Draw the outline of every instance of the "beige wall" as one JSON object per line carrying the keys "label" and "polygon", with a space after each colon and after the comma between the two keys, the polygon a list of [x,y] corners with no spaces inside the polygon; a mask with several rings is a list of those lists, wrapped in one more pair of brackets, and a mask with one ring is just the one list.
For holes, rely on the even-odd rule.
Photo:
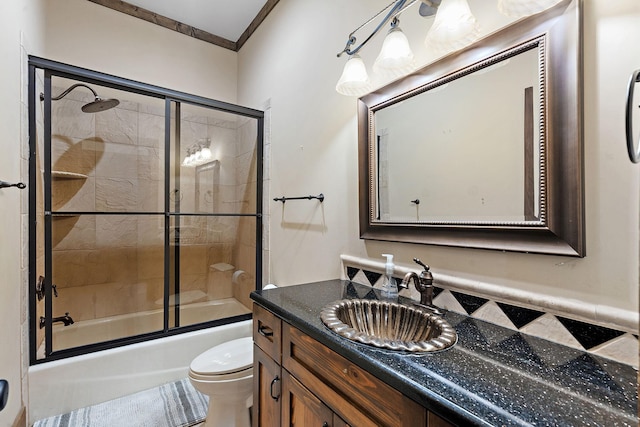
{"label": "beige wall", "polygon": [[[381,253],[394,253],[398,263],[411,267],[413,257],[418,257],[432,266],[434,271],[472,278],[512,288],[637,311],[638,305],[638,268],[639,168],[628,161],[624,147],[624,104],[627,81],[632,71],[639,67],[640,47],[636,42],[639,35],[640,4],[635,0],[619,1],[614,5],[594,0],[584,1],[585,127],[585,147],[587,254],[585,259],[381,242],[364,242],[358,238],[357,149],[356,100],[336,94],[334,88],[345,60],[336,58],[336,53],[343,48],[349,33],[388,3],[368,0],[311,2],[282,0],[241,51],[239,57],[239,103],[256,106],[271,99],[271,194],[296,196],[324,192],[326,202],[270,203],[271,282],[283,285],[338,277],[340,273],[339,253],[381,259]],[[430,22],[418,17],[416,11],[407,11],[401,22],[421,65],[436,57],[423,47],[425,30],[418,27]],[[509,23],[484,1],[468,0],[483,26],[483,35]],[[379,36],[360,53],[370,69],[383,39]]]}
{"label": "beige wall", "polygon": [[[8,405],[0,414],[0,427],[12,426],[25,403],[22,399],[23,383],[26,379],[26,308],[26,286],[23,282],[27,266],[25,232],[26,218],[21,215],[21,195],[26,204],[26,193],[12,188],[0,190],[0,233],[2,240],[0,247],[0,318],[0,340],[3,344],[0,350],[0,378],[7,379],[11,385]],[[3,59],[1,64],[0,95],[3,101],[0,107],[0,128],[2,132],[0,144],[3,153],[0,157],[0,179],[13,182],[26,181],[26,159],[28,155],[26,148],[26,102],[24,88],[23,72],[26,68],[25,48],[36,49],[40,46],[42,19],[40,0],[29,0],[18,2],[1,2],[0,7],[0,55]]]}
{"label": "beige wall", "polygon": [[38,54],[50,59],[172,89],[229,102],[236,102],[237,53],[233,52],[154,25],[85,0],[58,0],[46,2],[46,18],[44,29],[46,44],[44,50]]}

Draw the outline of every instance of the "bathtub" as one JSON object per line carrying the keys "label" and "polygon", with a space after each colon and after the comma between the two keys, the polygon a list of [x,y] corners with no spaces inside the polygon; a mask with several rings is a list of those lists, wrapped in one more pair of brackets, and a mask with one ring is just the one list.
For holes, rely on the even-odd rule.
{"label": "bathtub", "polygon": [[[163,309],[158,309],[141,312],[114,316],[99,319],[80,321],[68,326],[57,324],[52,327],[54,351],[123,338],[161,330],[163,326]],[[250,313],[248,309],[234,298],[221,299],[182,305],[180,309],[180,325],[188,325]],[[39,348],[38,355],[40,359],[44,354],[44,344]],[[170,323],[174,320],[171,315]]]}
{"label": "bathtub", "polygon": [[[28,370],[28,390],[29,396],[28,409],[29,425],[40,419],[127,395],[165,383],[187,377],[190,361],[204,351],[218,344],[232,339],[251,336],[252,330],[252,320],[235,323],[144,342],[31,366]],[[114,318],[97,321],[87,321],[85,325],[89,331],[116,331],[119,326],[96,329],[97,323],[113,321],[113,325],[136,322],[129,318],[124,323],[119,315]],[[210,302],[193,304],[191,313],[181,312],[181,317],[196,316],[211,309]],[[215,307],[221,310],[233,309],[233,304],[226,304],[228,307]],[[79,327],[86,322],[77,322]],[[143,323],[147,320],[136,319]],[[97,341],[93,335],[92,342]],[[247,312],[246,307],[239,305]],[[78,335],[82,336],[82,330]]]}

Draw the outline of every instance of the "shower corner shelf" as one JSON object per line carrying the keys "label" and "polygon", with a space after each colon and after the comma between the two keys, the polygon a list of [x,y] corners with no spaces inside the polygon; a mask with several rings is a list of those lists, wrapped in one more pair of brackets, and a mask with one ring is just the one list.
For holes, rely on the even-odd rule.
{"label": "shower corner shelf", "polygon": [[87,179],[88,175],[77,173],[72,172],[60,171],[53,170],[52,172],[51,170],[51,177],[54,179]]}

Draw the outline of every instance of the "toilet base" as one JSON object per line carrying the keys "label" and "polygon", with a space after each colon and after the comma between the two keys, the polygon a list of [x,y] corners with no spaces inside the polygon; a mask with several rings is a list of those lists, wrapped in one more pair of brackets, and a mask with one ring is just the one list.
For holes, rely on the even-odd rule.
{"label": "toilet base", "polygon": [[239,404],[230,405],[228,401],[216,401],[211,397],[205,422],[203,427],[251,427],[250,416],[250,410],[244,402]]}

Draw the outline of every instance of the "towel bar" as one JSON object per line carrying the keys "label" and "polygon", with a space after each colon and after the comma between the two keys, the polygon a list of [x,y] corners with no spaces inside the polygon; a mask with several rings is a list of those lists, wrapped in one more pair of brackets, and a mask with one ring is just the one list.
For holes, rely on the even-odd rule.
{"label": "towel bar", "polygon": [[317,199],[322,203],[324,199],[324,196],[321,192],[318,196],[314,196],[310,195],[308,196],[294,197],[286,197],[284,196],[280,198],[275,198],[272,200],[276,201],[280,201],[284,203],[288,200],[300,200],[304,199],[308,200]]}
{"label": "towel bar", "polygon": [[25,184],[21,182],[15,183],[11,183],[4,181],[0,180],[0,189],[4,188],[15,187],[22,189],[26,188],[26,186]]}

